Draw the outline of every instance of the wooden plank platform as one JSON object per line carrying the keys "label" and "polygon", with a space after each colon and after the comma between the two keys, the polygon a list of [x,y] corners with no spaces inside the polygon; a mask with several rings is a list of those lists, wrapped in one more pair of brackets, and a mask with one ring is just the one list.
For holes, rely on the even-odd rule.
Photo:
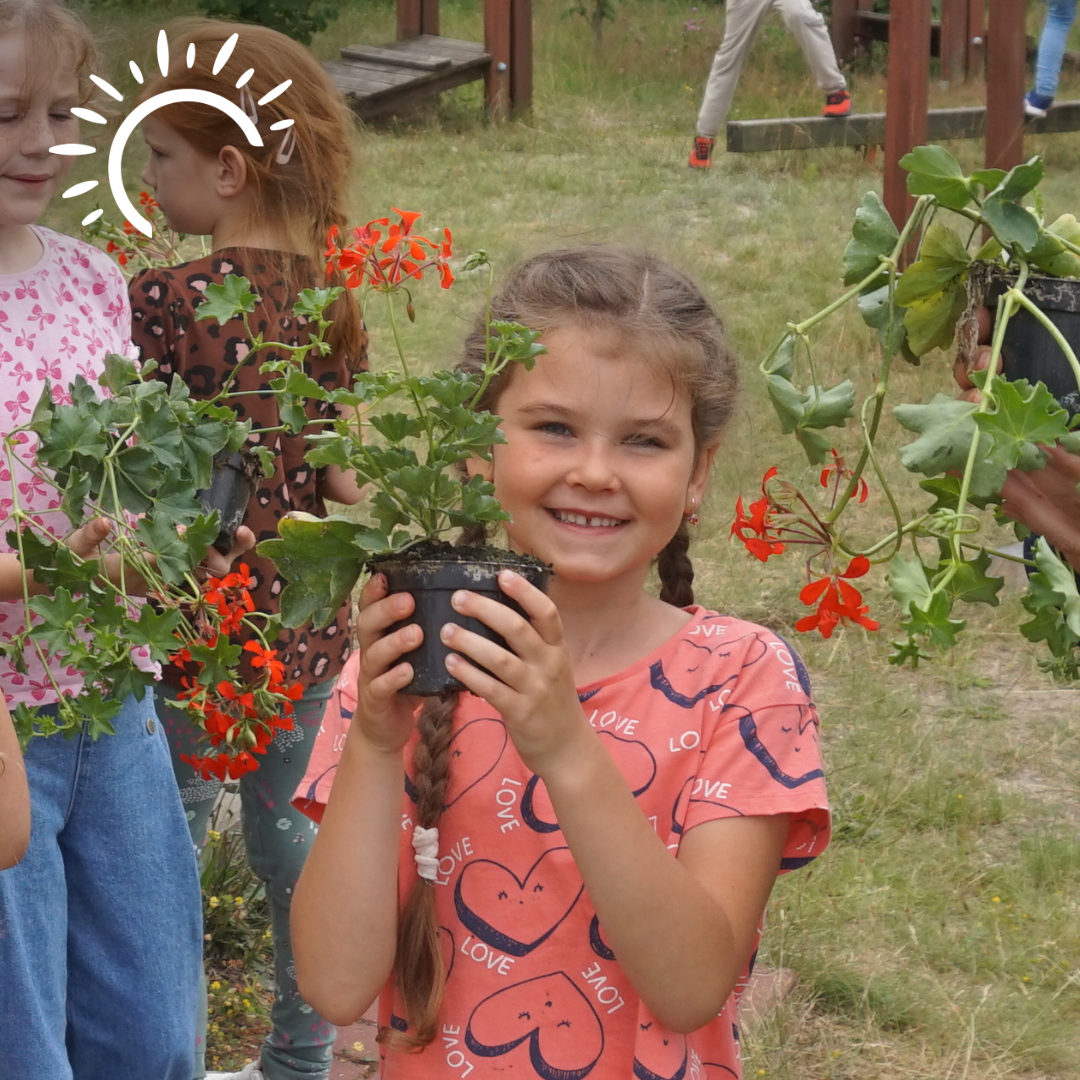
{"label": "wooden plank platform", "polygon": [[355,112],[361,119],[372,119],[403,111],[450,88],[483,78],[490,63],[490,57],[481,43],[430,35],[421,35],[380,46],[353,45],[342,48],[340,59],[322,64]]}
{"label": "wooden plank platform", "polygon": [[[729,152],[752,152],[849,146],[884,145],[885,113],[863,113],[841,119],[820,117],[783,118],[756,120],[729,121],[726,126],[726,147]],[[985,108],[980,107],[929,110],[927,141],[936,142],[964,138],[978,138],[984,136]],[[1046,118],[1026,120],[1024,134],[1049,134],[1080,130],[1080,101],[1062,101],[1053,106]]]}

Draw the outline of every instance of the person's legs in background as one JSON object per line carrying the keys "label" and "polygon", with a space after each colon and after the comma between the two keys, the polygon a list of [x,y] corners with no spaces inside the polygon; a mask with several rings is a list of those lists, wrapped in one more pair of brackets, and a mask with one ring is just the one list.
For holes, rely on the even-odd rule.
{"label": "person's legs in background", "polygon": [[315,831],[310,820],[290,805],[290,800],[303,777],[332,687],[332,680],[308,689],[296,704],[295,725],[291,731],[279,731],[256,771],[242,778],[240,785],[244,835],[252,870],[264,881],[270,906],[274,942],[275,994],[271,1012],[272,1028],[262,1049],[260,1068],[266,1080],[327,1080],[337,1030],[303,1001],[298,992],[289,928],[289,917],[293,892]]}
{"label": "person's legs in background", "polygon": [[[160,682],[155,689],[156,706],[167,736],[174,776],[187,822],[190,838],[200,863],[212,813],[223,785],[217,779],[205,780],[188,763],[181,760],[181,755],[202,754],[206,748],[199,730],[187,715],[165,703],[176,692]],[[208,1015],[207,988],[204,969],[200,963],[199,986],[194,1015],[195,1029],[194,1053],[195,1061],[192,1080],[202,1080],[206,1073],[205,1058]]]}
{"label": "person's legs in background", "polygon": [[1053,103],[1056,94],[1069,32],[1075,20],[1077,11],[1077,0],[1048,0],[1047,15],[1040,38],[1036,59],[1034,88],[1026,98],[1028,116],[1043,116]]}
{"label": "person's legs in background", "polygon": [[788,28],[795,37],[807,60],[816,83],[826,95],[826,104],[822,114],[837,117],[848,115],[851,110],[851,101],[848,93],[846,80],[839,68],[825,19],[807,0],[775,0]]}

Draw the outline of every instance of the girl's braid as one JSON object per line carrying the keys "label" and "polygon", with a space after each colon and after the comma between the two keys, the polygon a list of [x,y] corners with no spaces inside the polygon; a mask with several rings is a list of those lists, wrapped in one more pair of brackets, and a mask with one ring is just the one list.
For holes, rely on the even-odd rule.
{"label": "girl's braid", "polygon": [[661,585],[660,599],[677,607],[685,607],[694,603],[694,595],[692,585],[694,578],[693,566],[688,554],[690,536],[688,524],[684,519],[672,538],[657,556],[657,570]]}
{"label": "girl's braid", "polygon": [[[384,1028],[377,1038],[394,1048],[415,1051],[420,1050],[434,1039],[445,986],[446,971],[434,897],[434,883],[418,878],[411,889],[399,919],[395,969],[398,985],[412,1032],[406,1033]],[[426,699],[417,719],[419,740],[413,750],[414,780],[417,793],[417,823],[425,828],[436,828],[444,809],[449,775],[452,722],[460,696],[456,691]]]}

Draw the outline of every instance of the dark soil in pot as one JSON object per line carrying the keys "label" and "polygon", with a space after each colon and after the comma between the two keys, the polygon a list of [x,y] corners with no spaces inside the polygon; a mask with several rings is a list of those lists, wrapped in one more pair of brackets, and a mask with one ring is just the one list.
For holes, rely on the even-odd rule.
{"label": "dark soil in pot", "polygon": [[220,531],[212,546],[223,554],[228,554],[232,546],[236,531],[243,521],[248,505],[262,476],[257,456],[249,450],[243,448],[231,453],[223,450],[214,457],[211,487],[198,492],[197,496],[207,511],[217,510],[219,514]]}
{"label": "dark soil in pot", "polygon": [[417,603],[413,615],[390,628],[391,632],[404,625],[416,623],[424,634],[421,646],[405,656],[414,669],[414,677],[403,693],[430,696],[465,688],[446,671],[445,660],[451,651],[440,639],[441,627],[448,622],[453,622],[505,647],[505,641],[482,622],[459,615],[451,606],[451,597],[457,589],[466,589],[496,599],[523,615],[521,607],[507,598],[497,584],[498,571],[508,568],[520,574],[540,589],[546,589],[551,570],[536,558],[493,547],[456,547],[446,544],[421,545],[403,554],[375,559],[369,564],[370,571],[385,574],[391,592],[409,592]]}
{"label": "dark soil in pot", "polygon": [[[1002,349],[1002,373],[1008,379],[1027,379],[1030,383],[1042,382],[1063,407],[1073,415],[1080,413],[1080,391],[1075,374],[1064,352],[1047,329],[1028,311],[1021,309],[1010,319],[1004,335]],[[1080,280],[1033,275],[1028,280],[1023,293],[1045,314],[1080,357]],[[1016,281],[1014,276],[1006,281],[999,277],[991,283],[986,296],[986,304],[993,309],[1002,293]]]}

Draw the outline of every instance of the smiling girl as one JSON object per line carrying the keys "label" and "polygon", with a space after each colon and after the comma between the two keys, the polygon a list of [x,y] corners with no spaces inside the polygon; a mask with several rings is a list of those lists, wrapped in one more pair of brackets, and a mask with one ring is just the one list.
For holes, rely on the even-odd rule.
{"label": "smiling girl", "polygon": [[[491,319],[519,321],[540,331],[548,354],[494,382],[483,406],[499,413],[507,442],[468,467],[489,477],[512,520],[504,524],[509,545],[555,567],[547,596],[507,570],[499,584],[527,615],[466,590],[454,595],[455,611],[482,620],[506,640],[505,649],[451,623],[441,635],[454,649],[446,665],[470,692],[420,703],[399,693],[412,676],[408,653],[420,642],[410,595],[389,593],[379,574],[363,590],[358,654],[344,672],[296,803],[322,821],[293,906],[294,943],[301,991],[338,1024],[355,1020],[378,996],[384,1079],[507,1076],[608,1080],[739,1077],[737,1001],[757,945],[764,908],[777,874],[809,863],[827,844],[830,824],[806,670],[784,641],[768,630],[694,604],[688,544],[735,394],[735,368],[716,315],[689,279],[648,254],[588,247],[540,255],[519,268],[492,303]],[[476,369],[484,353],[483,322],[466,343],[465,369]],[[658,597],[645,588],[654,564],[662,586]]]}

